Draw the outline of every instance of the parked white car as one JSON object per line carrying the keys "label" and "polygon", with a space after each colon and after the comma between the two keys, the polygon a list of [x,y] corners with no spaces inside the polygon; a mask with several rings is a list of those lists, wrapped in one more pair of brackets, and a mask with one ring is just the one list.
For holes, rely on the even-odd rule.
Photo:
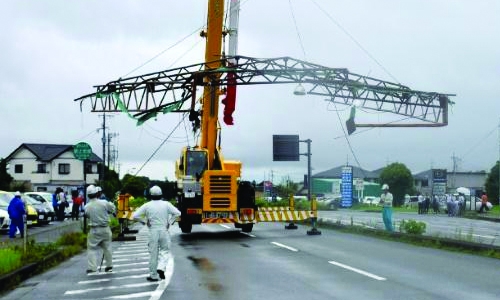
{"label": "parked white car", "polygon": [[0,231],[3,232],[8,232],[10,224],[10,220],[8,212],[6,210],[0,209]]}
{"label": "parked white car", "polygon": [[363,204],[374,205],[379,205],[380,199],[379,197],[371,196],[365,196],[362,201]]}
{"label": "parked white car", "polygon": [[[26,192],[25,194],[30,196],[34,198],[39,201],[43,202],[44,199],[47,203],[49,203],[52,208],[52,212],[53,211],[52,202],[52,194],[48,192]],[[65,208],[65,217],[71,217],[72,207],[73,200],[72,202],[71,196],[67,195],[66,198],[68,202],[69,206]]]}

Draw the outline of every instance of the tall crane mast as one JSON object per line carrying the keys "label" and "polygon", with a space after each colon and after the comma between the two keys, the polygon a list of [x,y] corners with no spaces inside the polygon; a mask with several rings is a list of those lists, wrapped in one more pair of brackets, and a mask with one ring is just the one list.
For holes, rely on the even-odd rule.
{"label": "tall crane mast", "polygon": [[[219,145],[219,100],[224,93],[224,123],[231,125],[237,86],[259,84],[300,84],[307,87],[306,94],[326,97],[332,102],[347,105],[355,105],[372,110],[388,112],[411,118],[419,123],[391,124],[358,124],[358,126],[401,126],[405,127],[426,126],[434,127],[448,125],[448,110],[450,94],[415,90],[403,85],[352,73],[344,68],[332,68],[288,57],[268,58],[263,59],[236,55],[235,44],[227,57],[222,50],[224,32],[224,0],[208,0],[208,14],[207,29],[201,33],[206,40],[205,62],[177,68],[111,81],[106,84],[95,86],[96,91],[74,99],[81,103],[89,98],[92,112],[126,112],[142,123],[158,114],[175,112],[188,114],[194,130],[199,130],[201,136],[199,146],[184,148],[176,164],[177,185],[179,190],[178,205],[182,215],[179,224],[183,232],[190,232],[193,224],[208,223],[232,223],[246,232],[250,232],[255,222],[265,220],[255,203],[255,190],[249,182],[241,181],[241,162],[224,160]],[[309,212],[302,214],[289,208],[290,221],[317,216],[313,207]],[[204,87],[201,99],[197,100],[197,87]],[[231,0],[232,4],[238,9],[237,0]]]}
{"label": "tall crane mast", "polygon": [[207,75],[203,79],[205,83],[203,91],[202,105],[201,132],[201,140],[200,147],[208,150],[209,157],[208,164],[208,169],[211,169],[213,165],[217,138],[218,114],[219,104],[220,88],[210,84],[213,82],[218,82],[221,74],[216,72],[209,72],[221,68],[222,46],[223,27],[224,11],[224,0],[208,0],[208,16],[206,34],[204,34],[206,39],[205,68]]}

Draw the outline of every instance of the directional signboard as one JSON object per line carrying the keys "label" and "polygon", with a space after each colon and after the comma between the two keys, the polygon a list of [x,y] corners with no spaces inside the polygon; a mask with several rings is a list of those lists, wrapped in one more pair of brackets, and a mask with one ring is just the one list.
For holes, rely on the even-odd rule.
{"label": "directional signboard", "polygon": [[446,193],[447,187],[447,170],[445,169],[433,169],[432,172],[432,194],[435,195],[443,195]]}
{"label": "directional signboard", "polygon": [[273,161],[300,161],[299,154],[299,135],[273,135]]}

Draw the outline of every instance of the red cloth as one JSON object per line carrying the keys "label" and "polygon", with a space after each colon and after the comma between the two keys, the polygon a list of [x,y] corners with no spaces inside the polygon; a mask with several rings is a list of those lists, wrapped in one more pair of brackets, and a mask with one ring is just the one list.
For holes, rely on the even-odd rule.
{"label": "red cloth", "polygon": [[227,85],[226,97],[221,102],[225,105],[224,110],[224,115],[223,119],[225,124],[229,125],[233,125],[233,119],[232,115],[235,110],[236,92],[236,78],[234,73],[230,72],[227,76],[228,86]]}
{"label": "red cloth", "polygon": [[83,201],[83,198],[79,196],[80,197],[77,197],[73,199],[73,203],[77,205],[81,205]]}

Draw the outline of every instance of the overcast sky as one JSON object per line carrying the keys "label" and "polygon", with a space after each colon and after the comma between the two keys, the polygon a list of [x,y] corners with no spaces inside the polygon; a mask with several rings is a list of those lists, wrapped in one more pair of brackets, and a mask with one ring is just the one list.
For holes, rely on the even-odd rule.
{"label": "overcast sky", "polygon": [[[233,127],[222,124],[222,145],[225,158],[243,161],[243,178],[258,181],[273,178],[276,183],[288,176],[298,182],[307,172],[307,161],[304,155],[299,162],[272,162],[272,134],[298,134],[301,140],[311,139],[313,174],[348,163],[369,170],[377,169],[393,162],[405,163],[414,174],[432,167],[452,170],[455,155],[458,171],[489,170],[499,158],[500,86],[500,0],[272,0],[248,0],[241,3],[238,54],[261,58],[288,56],[330,67],[343,67],[354,73],[403,84],[417,90],[457,94],[451,100],[457,103],[450,109],[449,126],[442,128],[373,129],[348,137],[353,151],[348,146],[341,127],[349,115],[349,108],[338,106],[341,122],[333,107],[319,96],[295,97],[292,85],[239,86]],[[92,87],[121,77],[138,75],[203,62],[204,43],[197,33],[206,22],[207,1],[197,0],[169,1],[100,1],[96,0],[76,1],[57,0],[37,1],[3,1],[0,13],[0,59],[0,90],[1,132],[0,157],[5,157],[22,143],[74,144],[84,140],[102,157],[101,130],[102,117],[84,104],[82,110],[74,99],[94,91]],[[118,134],[111,141],[117,151],[121,175],[138,171],[179,122],[179,114],[163,115],[140,126],[123,114],[115,114],[108,120],[109,132]],[[174,179],[173,161],[178,157],[182,146],[195,143],[187,123],[173,134],[138,174],[155,179]],[[355,119],[360,122],[375,115],[359,111]],[[392,116],[378,113],[375,117],[383,124]],[[301,152],[306,152],[306,144],[301,144]]]}

